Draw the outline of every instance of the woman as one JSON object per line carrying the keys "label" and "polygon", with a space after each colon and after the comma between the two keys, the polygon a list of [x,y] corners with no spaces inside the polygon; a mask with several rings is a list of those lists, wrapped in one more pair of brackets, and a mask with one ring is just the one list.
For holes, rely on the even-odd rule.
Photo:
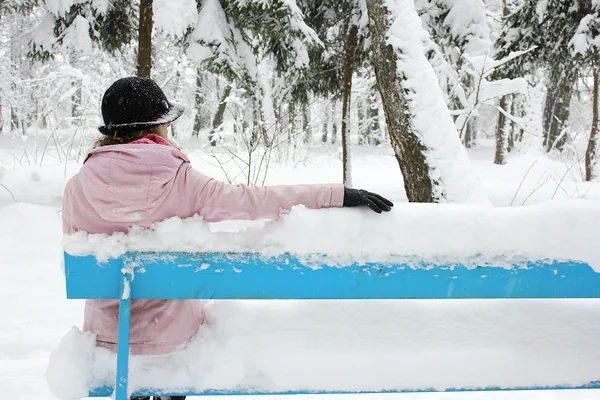
{"label": "woman", "polygon": [[[133,224],[148,228],[154,223],[175,216],[184,218],[199,214],[208,222],[236,219],[254,220],[264,218],[278,219],[281,211],[300,204],[310,208],[347,207],[366,205],[376,212],[389,211],[394,204],[380,196],[363,190],[346,189],[340,184],[298,185],[255,187],[229,184],[217,181],[193,169],[188,158],[167,140],[167,127],[183,113],[183,107],[171,104],[155,82],[146,78],[129,77],[115,81],[104,94],[101,107],[104,124],[98,129],[105,135],[88,155],[80,171],[66,184],[63,208],[63,230],[66,235],[82,230],[91,233],[127,232]],[[203,314],[200,301],[179,301],[133,300],[131,307],[131,327],[130,348],[132,354],[165,354],[184,346],[198,331],[203,321]],[[88,300],[85,307],[84,330],[97,333],[97,345],[117,351],[118,301]]]}

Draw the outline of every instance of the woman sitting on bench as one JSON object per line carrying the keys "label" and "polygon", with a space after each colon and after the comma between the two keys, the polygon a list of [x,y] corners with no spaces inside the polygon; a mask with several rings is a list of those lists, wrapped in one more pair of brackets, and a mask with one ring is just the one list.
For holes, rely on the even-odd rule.
{"label": "woman sitting on bench", "polygon": [[[340,184],[287,185],[264,187],[250,187],[219,182],[193,169],[187,156],[167,139],[168,126],[183,114],[183,107],[170,103],[158,85],[150,79],[130,77],[115,81],[104,94],[101,107],[104,124],[99,129],[104,136],[96,142],[95,148],[88,154],[80,171],[66,184],[63,207],[63,232],[68,235],[80,230],[93,233],[127,232],[134,224],[146,228],[157,222],[173,217],[187,218],[197,214],[209,222],[228,220],[254,220],[264,218],[277,219],[282,210],[288,210],[295,205],[303,205],[309,208],[368,206],[375,212],[389,211],[393,205],[389,200],[371,192],[346,188]],[[192,300],[133,300],[131,307],[131,325],[130,350],[132,354],[165,354],[182,347],[197,333],[203,322],[202,303]],[[117,341],[119,300],[88,300],[85,305],[84,330],[96,333],[98,345],[116,351]]]}

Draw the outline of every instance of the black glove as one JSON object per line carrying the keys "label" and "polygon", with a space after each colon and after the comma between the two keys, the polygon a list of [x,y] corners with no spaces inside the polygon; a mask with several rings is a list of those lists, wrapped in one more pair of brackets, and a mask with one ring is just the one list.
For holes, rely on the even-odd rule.
{"label": "black glove", "polygon": [[376,213],[382,213],[382,211],[390,211],[393,206],[392,202],[377,194],[365,190],[359,189],[344,188],[344,196],[343,205],[344,207],[367,206]]}

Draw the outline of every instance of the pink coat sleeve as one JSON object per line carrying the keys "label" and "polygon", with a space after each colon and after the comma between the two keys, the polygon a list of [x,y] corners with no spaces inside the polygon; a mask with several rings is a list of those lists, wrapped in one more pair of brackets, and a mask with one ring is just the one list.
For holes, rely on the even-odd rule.
{"label": "pink coat sleeve", "polygon": [[192,208],[192,212],[201,215],[206,221],[213,222],[236,219],[241,220],[254,220],[263,218],[278,219],[282,210],[287,210],[296,205],[302,205],[313,209],[343,206],[344,188],[342,184],[316,184],[272,186],[262,187],[230,184],[218,181],[203,174],[193,169],[189,163],[184,163],[178,172],[183,175],[183,188]]}

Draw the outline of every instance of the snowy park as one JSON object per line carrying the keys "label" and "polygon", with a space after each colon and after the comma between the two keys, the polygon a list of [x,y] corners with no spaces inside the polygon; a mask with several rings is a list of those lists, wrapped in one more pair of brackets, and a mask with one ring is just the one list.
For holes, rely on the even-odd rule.
{"label": "snowy park", "polygon": [[[206,394],[212,399],[383,399],[414,400],[599,399],[600,389],[600,248],[596,242],[600,219],[599,120],[600,1],[593,0],[179,0],[3,0],[0,6],[0,379],[9,398],[76,400],[96,395],[114,398]],[[76,274],[92,258],[92,270],[104,273],[115,265],[115,295],[104,297],[106,281]],[[236,293],[226,295],[211,285],[168,281],[189,271]],[[154,268],[174,267],[149,284]],[[423,273],[431,280],[401,282]],[[147,293],[164,284],[160,298]],[[128,318],[126,341],[119,321]]]}

